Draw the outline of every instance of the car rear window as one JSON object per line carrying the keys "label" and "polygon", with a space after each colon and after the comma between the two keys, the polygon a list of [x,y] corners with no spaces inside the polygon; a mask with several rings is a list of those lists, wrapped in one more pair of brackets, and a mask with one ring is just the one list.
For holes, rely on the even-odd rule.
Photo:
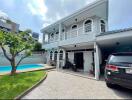
{"label": "car rear window", "polygon": [[123,63],[121,62],[126,63],[132,63],[132,56],[128,56],[127,54],[127,56],[123,55],[124,56],[120,55],[122,56],[118,55],[113,55],[109,58],[109,62],[107,63]]}

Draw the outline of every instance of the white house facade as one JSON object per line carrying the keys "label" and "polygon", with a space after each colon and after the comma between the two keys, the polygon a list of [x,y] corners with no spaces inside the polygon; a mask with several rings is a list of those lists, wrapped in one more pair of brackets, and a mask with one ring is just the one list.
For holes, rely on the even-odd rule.
{"label": "white house facade", "polygon": [[62,19],[42,29],[41,31],[43,34],[43,48],[47,50],[47,63],[52,60],[56,62],[56,64],[57,68],[61,68],[64,66],[65,66],[67,60],[73,64],[75,64],[78,69],[84,72],[90,73],[88,72],[93,71],[94,71],[96,80],[97,79],[99,79],[100,65],[101,61],[100,59],[100,55],[101,53],[97,43],[96,42],[96,36],[100,34],[101,32],[105,32],[107,31],[108,21],[108,1],[106,0],[99,0],[74,13],[73,14]]}

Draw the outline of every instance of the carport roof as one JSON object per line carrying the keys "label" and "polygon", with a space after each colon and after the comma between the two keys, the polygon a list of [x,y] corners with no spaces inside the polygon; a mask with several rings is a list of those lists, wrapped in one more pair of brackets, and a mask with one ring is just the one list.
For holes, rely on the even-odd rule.
{"label": "carport roof", "polygon": [[99,36],[103,36],[106,35],[119,33],[128,31],[132,31],[132,27],[128,28],[122,29],[112,31],[108,31],[103,33],[101,33],[98,35],[97,34],[97,38]]}

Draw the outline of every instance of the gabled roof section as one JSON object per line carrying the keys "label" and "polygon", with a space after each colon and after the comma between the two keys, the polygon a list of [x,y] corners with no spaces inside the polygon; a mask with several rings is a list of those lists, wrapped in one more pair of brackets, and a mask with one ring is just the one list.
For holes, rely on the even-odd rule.
{"label": "gabled roof section", "polygon": [[71,18],[74,17],[75,17],[81,13],[87,10],[89,10],[105,2],[108,2],[108,0],[98,0],[94,1],[94,2],[89,4],[83,8],[79,10],[78,10],[72,14],[71,14],[68,16],[63,18],[52,24],[45,27],[41,30],[41,32],[53,26],[57,25],[62,22],[66,21]]}
{"label": "gabled roof section", "polygon": [[108,35],[113,34],[117,34],[123,32],[132,31],[132,27],[128,28],[126,28],[117,30],[109,31],[102,33],[101,32],[98,36],[97,34],[97,37],[100,36]]}

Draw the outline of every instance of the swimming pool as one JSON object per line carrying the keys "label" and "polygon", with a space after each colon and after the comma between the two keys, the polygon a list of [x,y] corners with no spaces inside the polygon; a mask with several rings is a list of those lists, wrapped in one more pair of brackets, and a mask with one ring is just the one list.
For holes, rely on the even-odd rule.
{"label": "swimming pool", "polygon": [[[34,69],[34,70],[37,69],[41,68],[39,69],[44,68],[44,66],[40,64],[27,64],[25,65],[20,65],[17,67],[17,71],[31,70]],[[6,72],[10,72],[11,70],[11,66],[0,66],[0,73]]]}

